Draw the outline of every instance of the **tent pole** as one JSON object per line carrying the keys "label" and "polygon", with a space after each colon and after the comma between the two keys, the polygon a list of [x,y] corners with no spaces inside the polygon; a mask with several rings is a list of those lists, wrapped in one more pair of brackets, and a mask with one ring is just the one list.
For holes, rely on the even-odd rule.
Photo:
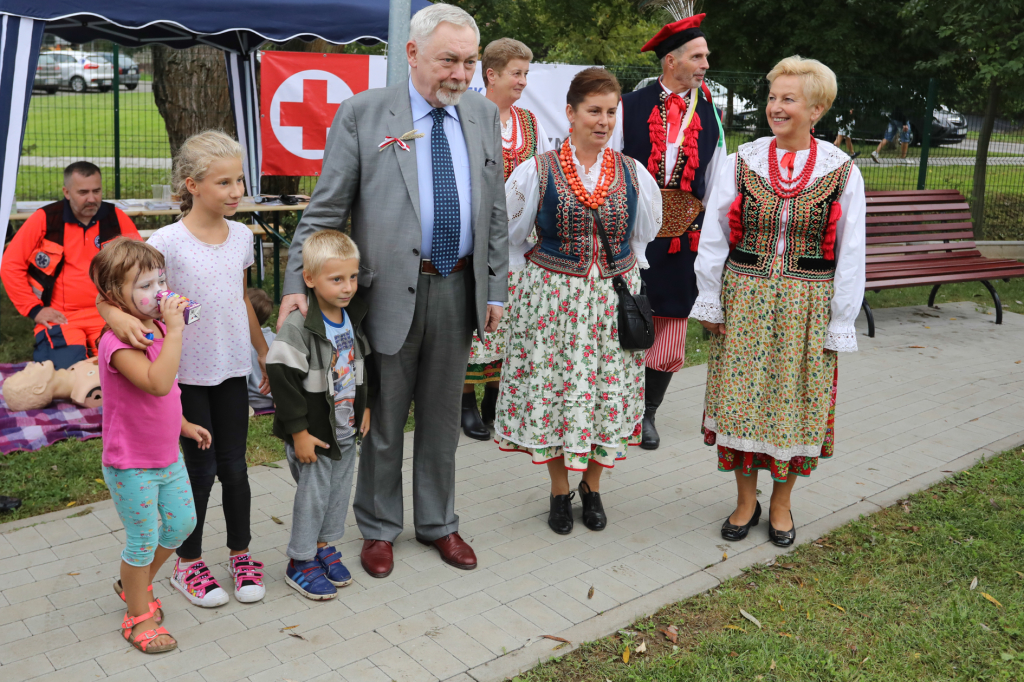
{"label": "tent pole", "polygon": [[411,0],[390,0],[388,39],[387,86],[391,86],[405,82],[408,78],[408,65],[405,46],[408,41],[411,13]]}
{"label": "tent pole", "polygon": [[120,125],[119,102],[120,81],[119,74],[120,70],[119,51],[119,45],[114,42],[113,47],[113,110],[114,154],[114,181],[115,199],[121,199],[121,174],[120,151]]}

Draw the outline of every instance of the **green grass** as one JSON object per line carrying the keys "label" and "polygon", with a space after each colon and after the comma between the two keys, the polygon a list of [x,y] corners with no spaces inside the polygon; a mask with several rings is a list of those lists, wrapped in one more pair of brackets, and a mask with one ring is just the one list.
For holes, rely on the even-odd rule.
{"label": "green grass", "polygon": [[[1024,679],[1024,492],[1024,450],[1018,449],[981,463],[897,505],[850,523],[778,560],[774,566],[756,565],[712,591],[666,607],[613,636],[592,643],[515,678],[516,682],[640,681],[647,682],[703,681],[898,682],[1008,681]],[[659,630],[678,627],[678,643],[674,645]],[[740,615],[740,608],[756,617],[763,627],[759,628]],[[632,654],[627,665],[621,658],[627,646]],[[635,653],[641,642],[647,653]]]}
{"label": "green grass", "polygon": [[[47,168],[22,165],[19,169],[16,186],[16,198],[21,201],[56,200],[62,198],[61,188],[63,183],[63,168]],[[124,168],[121,172],[121,199],[148,199],[152,197],[152,184],[169,184],[170,170],[134,168]],[[102,167],[104,198],[109,201],[115,198],[115,176],[113,167]]]}
{"label": "green grass", "polygon": [[[94,92],[48,96],[35,96],[31,98],[23,145],[23,154],[38,156],[113,156],[114,139],[113,126],[113,91],[105,93]],[[157,109],[152,93],[122,91],[119,96],[121,137],[121,156],[128,157],[169,158],[170,152],[164,122]]]}

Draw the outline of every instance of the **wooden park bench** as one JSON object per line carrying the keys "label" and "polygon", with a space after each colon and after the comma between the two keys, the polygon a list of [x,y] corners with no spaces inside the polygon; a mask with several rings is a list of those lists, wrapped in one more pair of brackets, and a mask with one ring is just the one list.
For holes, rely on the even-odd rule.
{"label": "wooden park bench", "polygon": [[[931,285],[928,306],[933,306],[936,294],[942,284],[965,282],[981,282],[993,296],[997,324],[1002,324],[1002,308],[998,293],[988,280],[1024,277],[1024,263],[1010,259],[996,259],[983,257],[975,245],[969,205],[963,195],[957,190],[867,191],[866,233],[866,290],[877,292],[886,289]],[[875,327],[872,311],[865,298],[863,306],[867,318],[870,338],[875,336]]]}

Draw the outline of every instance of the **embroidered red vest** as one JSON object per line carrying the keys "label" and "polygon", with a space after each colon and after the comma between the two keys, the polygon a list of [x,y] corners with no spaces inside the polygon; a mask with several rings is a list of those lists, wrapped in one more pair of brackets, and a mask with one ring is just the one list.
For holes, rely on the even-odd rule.
{"label": "embroidered red vest", "polygon": [[[730,213],[731,243],[732,249],[726,266],[732,271],[749,276],[770,278],[775,259],[782,257],[782,277],[807,280],[830,280],[834,278],[836,264],[834,252],[835,225],[840,215],[838,200],[844,191],[853,163],[848,161],[835,170],[811,182],[803,192],[791,199],[781,199],[774,193],[769,180],[755,173],[737,154],[735,176],[738,195]],[[784,249],[781,255],[777,253],[779,240],[782,236],[781,218],[784,208],[788,215],[784,236]]]}
{"label": "embroidered red vest", "polygon": [[[537,147],[537,135],[538,131],[536,117],[528,110],[512,106],[514,115],[518,115],[522,128],[523,136],[514,149],[503,149],[504,177],[506,181],[515,168],[525,161],[536,155]],[[513,130],[516,130],[513,123]]]}

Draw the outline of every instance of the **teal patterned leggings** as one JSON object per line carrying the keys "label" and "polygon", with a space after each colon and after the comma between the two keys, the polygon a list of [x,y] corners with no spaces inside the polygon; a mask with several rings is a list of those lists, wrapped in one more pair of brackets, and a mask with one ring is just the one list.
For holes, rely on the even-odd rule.
{"label": "teal patterned leggings", "polygon": [[196,518],[191,485],[180,453],[178,460],[168,467],[152,469],[119,469],[103,466],[103,474],[120,518],[125,528],[127,545],[121,558],[130,565],[139,567],[151,564],[157,544],[168,549],[178,548],[195,528]]}

